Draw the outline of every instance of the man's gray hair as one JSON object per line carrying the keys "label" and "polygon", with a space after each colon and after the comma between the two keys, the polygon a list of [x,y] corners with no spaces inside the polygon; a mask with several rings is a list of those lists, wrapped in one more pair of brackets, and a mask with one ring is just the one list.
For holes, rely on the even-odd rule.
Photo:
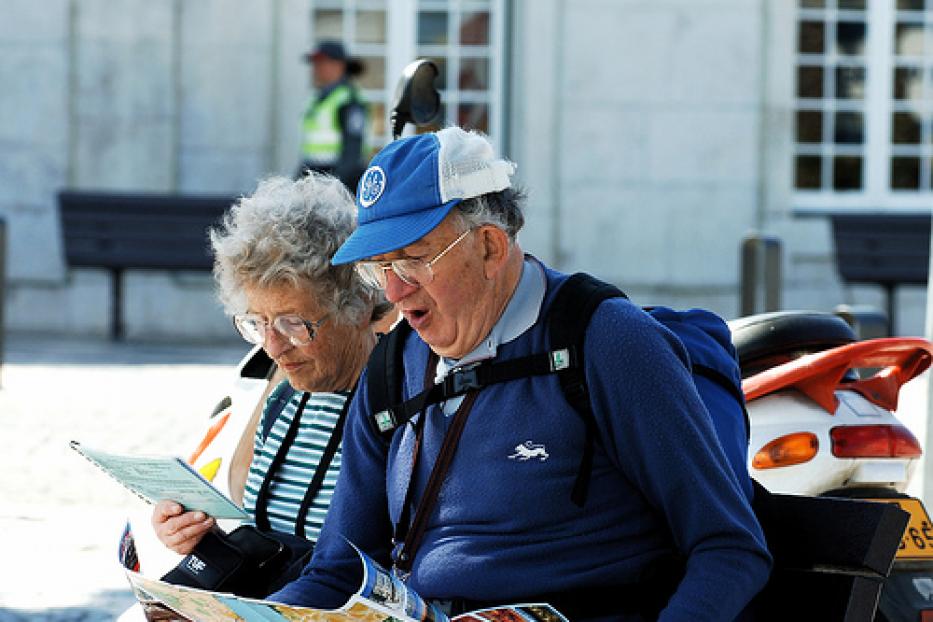
{"label": "man's gray hair", "polygon": [[514,241],[524,222],[522,206],[526,196],[522,189],[511,187],[498,192],[490,193],[464,200],[456,206],[455,213],[458,217],[464,230],[488,224],[496,226],[506,232],[510,240]]}
{"label": "man's gray hair", "polygon": [[250,286],[268,287],[284,284],[308,288],[310,296],[329,313],[345,323],[357,323],[369,312],[373,320],[381,318],[390,308],[381,291],[365,284],[356,273],[352,264],[337,266],[330,265],[330,258],[355,228],[355,207],[353,198],[337,178],[317,173],[310,173],[296,182],[283,177],[271,177],[261,181],[253,195],[239,199],[224,216],[221,226],[210,230],[210,239],[214,254],[214,275],[226,313],[230,315],[248,310],[244,288]]}

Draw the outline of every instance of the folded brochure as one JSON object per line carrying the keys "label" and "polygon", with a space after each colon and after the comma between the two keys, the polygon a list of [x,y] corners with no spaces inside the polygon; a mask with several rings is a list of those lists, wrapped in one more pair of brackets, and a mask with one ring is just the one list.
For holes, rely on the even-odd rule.
{"label": "folded brochure", "polygon": [[[449,618],[435,606],[423,599],[409,587],[384,569],[364,553],[356,549],[363,566],[363,580],[360,588],[342,608],[335,610],[322,610],[240,597],[233,595],[174,585],[144,576],[130,569],[125,570],[135,596],[144,607],[164,607],[188,620],[195,622],[229,621],[234,620],[273,622],[297,621],[314,622],[342,622],[350,620],[373,622],[448,622]],[[546,603],[527,603],[472,611],[452,618],[453,622],[566,622],[566,618]]]}
{"label": "folded brochure", "polygon": [[155,503],[163,499],[173,500],[188,510],[201,511],[215,518],[245,519],[249,516],[241,508],[204,478],[190,465],[181,458],[173,456],[151,456],[118,454],[91,448],[72,440],[70,446],[142,499],[150,503]]}

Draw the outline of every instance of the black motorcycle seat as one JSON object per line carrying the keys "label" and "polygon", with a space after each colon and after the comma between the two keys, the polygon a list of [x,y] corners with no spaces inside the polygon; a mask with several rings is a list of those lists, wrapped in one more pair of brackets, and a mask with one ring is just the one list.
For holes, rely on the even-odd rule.
{"label": "black motorcycle seat", "polygon": [[779,311],[743,317],[728,322],[739,360],[743,378],[768,368],[788,361],[805,354],[821,351],[858,341],[854,331],[842,318],[831,313],[811,311]]}

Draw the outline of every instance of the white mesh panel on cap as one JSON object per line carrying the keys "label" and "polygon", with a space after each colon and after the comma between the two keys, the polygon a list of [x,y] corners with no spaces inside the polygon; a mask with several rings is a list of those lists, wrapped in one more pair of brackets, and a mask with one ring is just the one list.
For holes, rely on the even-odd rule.
{"label": "white mesh panel on cap", "polygon": [[475,132],[467,132],[458,127],[449,127],[436,133],[440,145],[438,157],[439,169],[439,185],[441,200],[445,203],[454,199],[467,199],[493,192],[498,192],[511,186],[510,177],[515,171],[515,164],[503,159],[496,159],[491,145],[485,137]]}

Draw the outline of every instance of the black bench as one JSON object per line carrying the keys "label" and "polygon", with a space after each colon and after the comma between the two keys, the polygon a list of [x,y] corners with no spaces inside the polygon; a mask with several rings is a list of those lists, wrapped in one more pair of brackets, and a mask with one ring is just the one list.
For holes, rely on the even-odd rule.
{"label": "black bench", "polygon": [[58,196],[65,260],[68,267],[88,267],[109,269],[112,276],[111,337],[117,340],[123,337],[122,292],[122,276],[125,269],[176,270],[210,271],[212,263],[207,230],[220,222],[221,216],[236,199],[228,196],[199,196],[71,191],[61,191]]}
{"label": "black bench", "polygon": [[835,214],[831,216],[837,268],[842,279],[848,283],[868,283],[882,286],[886,294],[889,334],[895,335],[896,303],[895,288],[900,284],[926,285],[928,280],[931,226],[931,216],[927,214],[890,213],[886,214]]}

